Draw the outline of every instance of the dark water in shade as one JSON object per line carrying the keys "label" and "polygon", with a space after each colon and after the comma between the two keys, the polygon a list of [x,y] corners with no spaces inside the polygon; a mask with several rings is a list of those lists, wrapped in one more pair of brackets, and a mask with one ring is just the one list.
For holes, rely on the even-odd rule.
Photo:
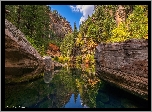
{"label": "dark water in shade", "polygon": [[44,77],[39,79],[38,80],[29,82],[24,84],[12,85],[6,85],[5,88],[5,107],[8,108],[17,108],[21,107],[34,108],[147,108],[148,106],[148,102],[139,98],[120,89],[106,83],[98,79],[95,75],[95,74],[94,70],[89,68],[84,70],[77,69],[63,68],[62,69],[54,71],[47,72],[47,71],[44,73]]}

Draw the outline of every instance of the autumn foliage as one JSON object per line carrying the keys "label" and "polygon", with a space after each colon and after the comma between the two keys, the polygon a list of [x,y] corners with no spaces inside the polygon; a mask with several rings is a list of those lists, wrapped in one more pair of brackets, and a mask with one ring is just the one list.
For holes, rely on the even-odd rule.
{"label": "autumn foliage", "polygon": [[55,51],[59,51],[59,47],[51,43],[49,45],[49,50]]}

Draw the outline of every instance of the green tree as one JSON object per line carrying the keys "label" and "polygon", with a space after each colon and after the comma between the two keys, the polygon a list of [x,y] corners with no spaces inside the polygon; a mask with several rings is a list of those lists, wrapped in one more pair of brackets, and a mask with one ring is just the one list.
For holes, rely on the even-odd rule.
{"label": "green tree", "polygon": [[127,11],[126,16],[126,18],[127,16],[126,21],[120,23],[120,25],[114,28],[111,32],[111,38],[106,42],[122,42],[128,39],[136,38],[139,39],[143,38],[147,39],[148,37],[148,6],[144,5],[136,5],[130,6],[126,5],[128,6],[123,6]]}
{"label": "green tree", "polygon": [[76,26],[76,22],[74,22],[74,29],[73,33],[74,39],[76,39],[78,34],[78,31]]}
{"label": "green tree", "polygon": [[74,22],[74,27],[73,36],[73,40],[74,44],[72,46],[72,55],[75,56],[76,52],[76,40],[78,35],[78,31],[76,26],[76,22]]}
{"label": "green tree", "polygon": [[21,23],[20,19],[21,20],[22,13],[21,12],[23,11],[23,7],[20,5],[6,5],[5,8],[5,10],[9,10],[11,12],[4,17],[9,20],[11,22],[12,22],[18,29]]}
{"label": "green tree", "polygon": [[64,38],[62,43],[61,44],[60,49],[63,55],[64,56],[69,57],[71,54],[72,49],[74,42],[74,38],[73,34],[69,33],[71,34],[67,34]]}
{"label": "green tree", "polygon": [[[115,28],[115,23],[113,15],[113,10],[116,10],[116,6],[108,5],[101,5],[100,7],[99,5],[94,14],[94,15],[96,19],[97,23],[96,21],[96,26],[97,24],[99,28],[97,30],[98,34],[100,38],[100,41],[98,42],[105,41],[109,38],[110,38],[110,34],[113,28]],[[112,11],[112,14],[110,14],[110,11]]]}
{"label": "green tree", "polygon": [[[20,29],[27,37],[36,48],[39,52],[44,51],[44,53],[48,45],[48,41],[50,30],[49,26],[50,24],[50,19],[49,14],[50,12],[49,7],[48,7],[44,5],[6,5],[6,7],[5,8],[10,11],[10,14],[8,15],[6,15],[6,19],[7,19]],[[29,39],[30,38],[32,39]]]}
{"label": "green tree", "polygon": [[91,17],[89,15],[88,18],[85,22],[81,24],[80,31],[80,32],[82,35],[87,37],[88,38],[92,38],[95,43],[100,43],[101,41],[105,41],[110,38],[112,29],[114,29],[116,25],[114,18],[114,14],[116,9],[117,9],[117,5],[97,5],[99,6],[95,8],[95,12],[93,13]]}
{"label": "green tree", "polygon": [[127,29],[129,34],[129,38],[137,38],[139,39],[145,37],[148,33],[148,10],[147,6],[141,5],[136,5],[134,8],[133,12],[128,16],[127,21]]}

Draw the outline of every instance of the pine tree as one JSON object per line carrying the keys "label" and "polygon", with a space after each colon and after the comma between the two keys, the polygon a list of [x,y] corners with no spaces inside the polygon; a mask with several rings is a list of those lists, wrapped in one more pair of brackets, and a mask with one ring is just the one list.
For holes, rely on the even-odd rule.
{"label": "pine tree", "polygon": [[61,44],[60,49],[62,53],[63,56],[69,57],[71,54],[72,48],[74,43],[73,39],[74,41],[73,37],[74,39],[73,34],[67,34],[64,38]]}
{"label": "pine tree", "polygon": [[74,22],[74,27],[73,36],[73,40],[74,44],[72,50],[72,55],[75,56],[76,56],[76,41],[78,34],[77,27],[76,26],[76,22]]}
{"label": "pine tree", "polygon": [[74,22],[74,32],[73,30],[74,39],[76,39],[78,34],[77,27],[76,26],[76,22]]}
{"label": "pine tree", "polygon": [[[6,15],[6,19],[7,19],[11,22],[25,34],[27,38],[31,38],[30,40],[32,44],[38,48],[38,49],[42,47],[46,49],[46,48],[48,44],[48,39],[50,31],[49,24],[50,26],[50,22],[49,11],[50,13],[49,7],[48,7],[44,5],[6,5],[5,9],[10,11],[10,15]],[[41,50],[42,49],[38,50],[41,51]],[[34,40],[31,40],[32,39]]]}

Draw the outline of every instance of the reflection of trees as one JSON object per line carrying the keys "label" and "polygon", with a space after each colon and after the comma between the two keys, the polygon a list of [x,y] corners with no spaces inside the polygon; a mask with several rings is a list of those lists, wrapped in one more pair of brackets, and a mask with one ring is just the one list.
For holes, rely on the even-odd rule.
{"label": "reflection of trees", "polygon": [[83,90],[82,93],[80,92],[81,97],[83,102],[83,104],[85,104],[91,108],[97,107],[96,106],[96,99],[95,101],[97,93],[99,85],[98,81],[100,81],[95,77],[93,77],[89,75],[85,75],[88,73],[83,72],[85,73],[81,75],[83,76],[84,74],[84,76],[80,81],[79,79],[79,84],[83,84],[80,86]]}
{"label": "reflection of trees", "polygon": [[83,105],[86,105],[92,108],[96,106],[96,102],[95,102],[99,84],[99,80],[94,74],[92,69],[91,68],[87,68],[85,72],[79,69],[75,69],[73,68],[71,69],[62,69],[56,73],[56,71],[45,72],[44,74],[44,78],[33,82],[30,82],[27,84],[20,85],[7,87],[6,89],[5,100],[6,98],[5,106],[9,106],[18,105],[26,107],[43,108],[59,108],[64,107],[64,106],[69,100],[71,95],[74,94],[75,103],[79,94],[80,94]]}
{"label": "reflection of trees", "polygon": [[76,77],[75,78],[76,85],[81,97],[83,105],[84,106],[85,104],[91,108],[97,107],[96,106],[96,97],[100,83],[99,84],[99,80],[95,75],[95,70],[94,66],[88,67],[84,66],[84,68],[80,70],[81,69],[76,69],[72,68],[71,71],[72,69],[72,75]]}
{"label": "reflection of trees", "polygon": [[[40,79],[36,81],[25,84],[18,86],[20,85],[11,86],[7,87],[5,91],[6,91],[5,98],[6,99],[5,106],[13,107],[14,106],[19,106],[39,108],[59,108],[61,107],[68,102],[72,93],[75,89],[75,83],[72,78],[72,75],[69,75],[66,70],[62,70],[56,74],[55,73],[50,83],[48,83],[50,80],[50,75],[52,74],[51,72],[47,72],[44,77],[45,80],[48,84],[44,83],[43,79]],[[45,78],[49,77],[47,81]]]}

